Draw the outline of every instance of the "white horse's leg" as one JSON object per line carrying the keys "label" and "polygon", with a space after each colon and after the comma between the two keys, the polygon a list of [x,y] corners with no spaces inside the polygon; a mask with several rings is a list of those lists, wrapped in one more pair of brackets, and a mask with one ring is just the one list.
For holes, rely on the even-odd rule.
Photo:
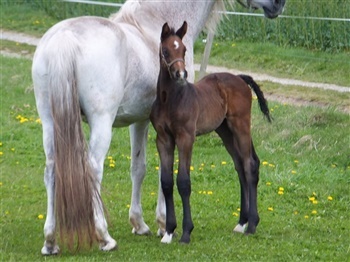
{"label": "white horse's leg", "polygon": [[130,222],[133,226],[132,233],[140,235],[147,235],[151,233],[149,227],[144,221],[142,213],[141,198],[141,186],[145,176],[146,170],[146,148],[147,144],[149,120],[145,120],[147,121],[138,122],[131,125],[129,129],[130,131],[131,153],[131,170],[132,190],[131,203],[129,211],[129,218]]}
{"label": "white horse's leg", "polygon": [[46,156],[46,165],[44,173],[44,182],[46,187],[47,195],[47,213],[44,228],[44,232],[45,240],[44,245],[41,251],[42,255],[55,255],[59,253],[59,248],[56,242],[55,233],[56,235],[56,226],[54,204],[55,195],[54,180],[54,157],[53,153],[54,149],[53,142],[53,124],[50,120],[51,123],[43,122],[43,140],[44,148]]}
{"label": "white horse's leg", "polygon": [[159,172],[159,181],[158,198],[156,210],[156,220],[158,224],[158,228],[159,226],[157,233],[158,236],[163,237],[166,231],[166,211],[165,200],[161,185],[160,178],[160,169]]}
{"label": "white horse's leg", "polygon": [[[100,194],[101,185],[103,174],[103,168],[104,160],[108,151],[110,145],[112,134],[112,124],[110,116],[98,116],[97,119],[91,120],[90,124],[91,132],[90,140],[89,145],[89,158],[93,169],[96,176],[96,186]],[[100,242],[100,249],[104,251],[112,250],[117,248],[117,243],[109,234],[103,208],[101,203],[96,198],[93,205],[95,206],[94,210],[96,233]]]}

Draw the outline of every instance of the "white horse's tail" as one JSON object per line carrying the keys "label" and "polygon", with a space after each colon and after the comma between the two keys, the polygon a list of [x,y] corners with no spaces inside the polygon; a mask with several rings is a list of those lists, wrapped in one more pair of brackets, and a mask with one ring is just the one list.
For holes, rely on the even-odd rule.
{"label": "white horse's tail", "polygon": [[94,217],[94,200],[97,203],[102,203],[100,196],[96,188],[94,175],[89,163],[86,143],[81,124],[81,111],[77,87],[76,76],[76,59],[79,49],[73,37],[69,40],[69,36],[63,45],[61,44],[48,59],[48,85],[51,108],[51,111],[54,124],[55,190],[55,198],[56,218],[61,240],[65,245],[66,243],[71,250],[76,246],[77,250],[82,244],[91,246],[96,239]]}

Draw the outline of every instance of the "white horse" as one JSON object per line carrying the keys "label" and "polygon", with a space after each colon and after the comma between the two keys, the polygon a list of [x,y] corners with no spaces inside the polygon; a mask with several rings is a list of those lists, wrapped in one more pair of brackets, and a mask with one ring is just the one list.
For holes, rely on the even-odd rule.
{"label": "white horse", "polygon": [[[216,11],[225,9],[223,0],[200,1],[165,1],[161,3],[154,1],[133,0],[125,3],[119,12],[108,19],[97,17],[82,17],[64,20],[55,25],[42,37],[34,56],[32,72],[36,102],[43,129],[43,142],[46,159],[44,178],[47,194],[47,215],[44,227],[45,242],[41,251],[43,255],[57,254],[59,250],[56,240],[56,219],[63,243],[67,241],[70,248],[74,242],[92,244],[95,239],[99,241],[101,250],[108,251],[116,248],[117,243],[108,233],[103,204],[100,195],[100,186],[103,174],[103,164],[110,145],[113,127],[130,126],[132,195],[129,215],[133,233],[142,235],[151,233],[143,219],[140,194],[146,166],[146,145],[150,110],[155,97],[157,77],[159,70],[158,51],[161,28],[165,21],[177,28],[186,20],[189,26],[184,42],[188,49],[186,56],[189,82],[194,80],[193,59],[193,43],[205,25],[214,29],[221,15]],[[282,12],[285,0],[244,0],[246,6],[253,8],[262,8],[268,18],[275,18]],[[164,197],[160,188],[159,193],[156,215],[159,226],[158,235],[163,234],[165,229],[165,212]],[[90,139],[87,146],[81,127],[82,114],[90,127]]]}

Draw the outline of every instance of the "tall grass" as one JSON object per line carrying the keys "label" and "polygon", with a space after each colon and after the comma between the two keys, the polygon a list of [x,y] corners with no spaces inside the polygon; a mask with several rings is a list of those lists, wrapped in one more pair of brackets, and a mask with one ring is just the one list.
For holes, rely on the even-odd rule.
{"label": "tall grass", "polygon": [[[230,40],[237,39],[241,39],[248,40],[252,42],[270,42],[281,46],[302,47],[332,52],[343,51],[350,51],[350,22],[318,20],[302,18],[280,18],[271,20],[260,17],[243,16],[229,15],[225,21],[220,25],[218,34],[221,38]],[[311,0],[300,0],[296,1],[288,0],[283,15],[303,17],[340,18],[350,18],[350,8],[348,0],[331,0],[327,1]],[[247,12],[242,7],[236,5],[235,11]]]}

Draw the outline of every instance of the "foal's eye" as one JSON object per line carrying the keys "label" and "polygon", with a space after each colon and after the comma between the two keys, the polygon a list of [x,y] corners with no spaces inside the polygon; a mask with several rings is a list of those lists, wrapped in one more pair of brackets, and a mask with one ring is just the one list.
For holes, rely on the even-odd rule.
{"label": "foal's eye", "polygon": [[163,49],[163,54],[165,58],[169,57],[169,54],[167,49]]}

